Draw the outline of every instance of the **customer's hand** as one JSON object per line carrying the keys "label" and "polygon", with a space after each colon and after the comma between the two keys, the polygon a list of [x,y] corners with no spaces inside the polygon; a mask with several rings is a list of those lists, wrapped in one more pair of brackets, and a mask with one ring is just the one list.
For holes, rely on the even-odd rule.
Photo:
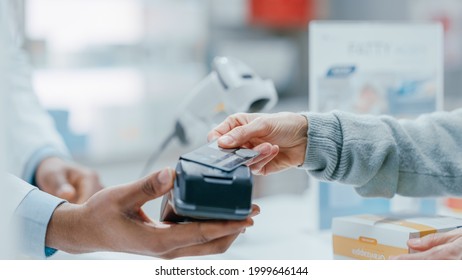
{"label": "customer's hand", "polygon": [[[174,171],[170,169],[165,169],[136,182],[118,187],[106,188],[93,196],[83,205],[64,203],[55,210],[48,226],[46,241],[46,246],[72,253],[82,253],[100,251],[125,252],[160,257],[168,259],[185,256],[213,254],[224,252],[245,228],[253,225],[252,217],[242,221],[219,221],[197,222],[182,224],[164,224],[150,220],[141,208],[143,204],[153,199],[160,197],[172,189],[174,178]],[[255,205],[251,216],[255,215],[260,211]]]}
{"label": "customer's hand", "polygon": [[294,113],[279,113],[275,114],[236,114],[229,117],[209,133],[208,137],[208,141],[218,138],[218,143],[221,148],[230,148],[243,147],[255,149],[261,154],[248,164],[254,174],[265,175],[301,165],[304,161],[307,144],[307,139],[308,121],[304,116]]}
{"label": "customer's hand", "polygon": [[39,165],[36,172],[35,179],[38,187],[42,190],[53,195],[69,201],[69,202],[81,204],[94,194],[102,189],[97,173],[87,168],[71,162],[55,157],[51,157],[43,160]]}
{"label": "customer's hand", "polygon": [[420,238],[410,239],[408,242],[408,247],[419,252],[393,257],[392,259],[401,260],[411,260],[409,259],[418,260],[462,260],[462,228],[461,228],[447,232],[431,234]]}

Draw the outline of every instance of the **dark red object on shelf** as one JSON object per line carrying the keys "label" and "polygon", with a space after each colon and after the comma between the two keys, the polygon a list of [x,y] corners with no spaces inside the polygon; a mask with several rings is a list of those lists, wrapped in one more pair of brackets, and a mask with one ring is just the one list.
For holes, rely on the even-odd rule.
{"label": "dark red object on shelf", "polygon": [[284,28],[306,28],[310,20],[314,18],[315,12],[314,0],[249,0],[249,20],[251,24],[269,27]]}

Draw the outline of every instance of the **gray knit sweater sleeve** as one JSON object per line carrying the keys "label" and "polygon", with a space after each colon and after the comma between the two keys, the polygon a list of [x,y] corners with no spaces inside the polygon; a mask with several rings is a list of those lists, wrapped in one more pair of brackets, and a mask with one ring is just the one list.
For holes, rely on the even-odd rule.
{"label": "gray knit sweater sleeve", "polygon": [[306,169],[312,176],[324,181],[336,181],[355,186],[358,193],[363,196],[372,197],[391,197],[396,194],[407,196],[423,197],[449,195],[462,196],[462,109],[451,112],[442,112],[424,115],[414,120],[399,120],[389,117],[356,115],[337,111],[323,114],[319,113],[304,113],[309,122],[308,143],[305,161],[302,167]]}

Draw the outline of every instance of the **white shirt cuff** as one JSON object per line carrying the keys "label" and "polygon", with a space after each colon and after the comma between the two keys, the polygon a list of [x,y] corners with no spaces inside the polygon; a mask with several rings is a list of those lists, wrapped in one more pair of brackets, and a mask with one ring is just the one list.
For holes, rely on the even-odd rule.
{"label": "white shirt cuff", "polygon": [[15,215],[18,220],[19,229],[18,238],[20,252],[31,258],[38,259],[46,259],[45,241],[48,224],[56,207],[65,202],[66,201],[36,189],[29,192],[27,196],[23,200],[16,210]]}

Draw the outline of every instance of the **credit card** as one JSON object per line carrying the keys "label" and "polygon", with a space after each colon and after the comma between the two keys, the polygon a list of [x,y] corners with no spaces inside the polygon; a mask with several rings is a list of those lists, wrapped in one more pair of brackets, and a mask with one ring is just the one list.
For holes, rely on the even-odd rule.
{"label": "credit card", "polygon": [[184,154],[180,158],[198,163],[215,168],[225,171],[230,172],[238,167],[247,163],[251,160],[259,155],[259,153],[253,150],[244,148],[230,149],[224,149],[219,147],[217,141],[213,141],[191,152]]}

